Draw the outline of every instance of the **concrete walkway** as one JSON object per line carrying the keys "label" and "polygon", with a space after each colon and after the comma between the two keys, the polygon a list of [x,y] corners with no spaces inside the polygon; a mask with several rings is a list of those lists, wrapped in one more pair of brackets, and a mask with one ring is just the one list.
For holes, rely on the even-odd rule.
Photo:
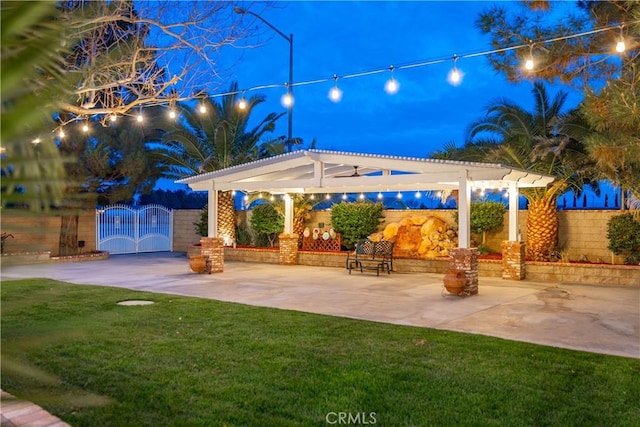
{"label": "concrete walkway", "polygon": [[[504,280],[497,278],[480,278],[478,295],[470,297],[443,296],[442,274],[404,274],[395,271],[391,275],[353,272],[350,276],[345,269],[317,267],[227,262],[223,274],[201,275],[190,272],[186,255],[169,253],[157,254],[116,255],[105,261],[30,265],[5,267],[0,270],[0,280],[43,277],[74,283],[113,286],[145,291],[174,294],[261,306],[398,324],[466,332],[577,350],[636,358],[640,358],[640,287],[620,287]],[[63,425],[40,409],[41,419],[34,424],[23,424],[8,411],[17,407],[2,402],[2,426],[39,425]]]}
{"label": "concrete walkway", "polygon": [[399,272],[377,276],[371,272],[347,274],[346,269],[302,266],[284,266],[270,264],[227,262],[223,273],[204,275],[191,273],[186,255],[179,253],[155,253],[134,255],[116,255],[105,261],[30,265],[1,268],[0,279],[5,280],[14,278],[45,277],[74,283],[114,286],[154,292],[184,295],[254,305],[399,324],[475,333],[515,340],[592,352],[640,358],[640,287],[621,287],[503,280],[499,278],[479,278],[479,295],[470,297],[442,296],[442,274],[403,274]]}

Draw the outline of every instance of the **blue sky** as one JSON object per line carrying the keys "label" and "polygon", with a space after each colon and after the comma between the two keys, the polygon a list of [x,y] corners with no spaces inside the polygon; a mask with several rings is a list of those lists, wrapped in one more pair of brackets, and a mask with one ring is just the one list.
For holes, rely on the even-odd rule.
{"label": "blue sky", "polygon": [[[394,76],[400,84],[400,91],[394,95],[385,94],[384,83],[390,76],[389,72],[351,79],[340,79],[338,83],[343,95],[341,102],[334,103],[327,98],[333,82],[294,87],[293,135],[304,139],[306,145],[316,138],[317,148],[347,151],[423,157],[450,141],[463,144],[466,127],[474,120],[482,117],[490,101],[502,96],[528,107],[532,107],[531,83],[511,84],[489,67],[486,56],[458,60],[458,68],[464,72],[463,83],[456,87],[447,83],[446,78],[453,62],[395,71]],[[495,2],[484,1],[360,2],[340,2],[301,1],[297,2],[280,2],[265,11],[259,7],[254,10],[284,33],[294,35],[294,82],[307,81],[413,63],[489,50],[489,41],[476,28],[474,23],[481,11],[492,6]],[[228,79],[238,81],[241,88],[284,83],[288,78],[289,43],[252,16],[245,16],[264,28],[260,40],[250,40],[249,44],[259,43],[257,47],[223,51],[222,61],[236,66],[227,75]],[[255,117],[263,117],[271,111],[287,111],[279,102],[285,88],[259,90],[268,100],[254,111]],[[287,135],[287,116],[280,120],[275,135]],[[581,94],[573,92],[566,105],[574,106],[581,100]],[[500,2],[503,6],[516,7],[518,2]]]}

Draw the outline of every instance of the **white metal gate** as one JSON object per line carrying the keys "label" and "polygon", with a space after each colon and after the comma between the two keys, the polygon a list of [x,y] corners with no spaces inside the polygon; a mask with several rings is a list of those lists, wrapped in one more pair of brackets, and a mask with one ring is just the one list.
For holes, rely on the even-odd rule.
{"label": "white metal gate", "polygon": [[172,251],[173,235],[173,210],[157,205],[147,205],[137,209],[122,205],[115,205],[96,210],[96,235],[97,249],[101,251],[107,251],[113,254],[165,251]]}

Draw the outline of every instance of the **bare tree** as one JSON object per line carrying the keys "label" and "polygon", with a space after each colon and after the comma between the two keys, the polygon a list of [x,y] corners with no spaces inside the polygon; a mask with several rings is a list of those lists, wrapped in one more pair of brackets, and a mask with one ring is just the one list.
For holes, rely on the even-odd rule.
{"label": "bare tree", "polygon": [[[224,1],[141,1],[122,0],[118,1],[74,1],[62,3],[63,13],[74,15],[73,24],[66,28],[68,39],[80,40],[65,61],[64,67],[68,72],[79,74],[78,83],[69,97],[59,103],[62,113],[60,124],[97,117],[106,124],[112,115],[132,115],[144,106],[169,105],[204,96],[205,91],[211,93],[226,83],[225,78],[233,64],[223,66],[220,60],[223,50],[233,47],[248,47],[247,40],[252,40],[261,27],[251,26],[251,21],[241,20],[233,10],[237,3]],[[270,7],[269,3],[260,2],[250,6],[258,11]]]}

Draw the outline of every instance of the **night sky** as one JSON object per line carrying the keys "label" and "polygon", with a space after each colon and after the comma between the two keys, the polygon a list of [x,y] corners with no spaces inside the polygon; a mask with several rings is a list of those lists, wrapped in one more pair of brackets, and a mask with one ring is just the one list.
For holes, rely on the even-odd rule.
{"label": "night sky", "polygon": [[[391,75],[389,71],[364,77],[338,80],[338,85],[343,92],[342,100],[336,104],[327,97],[334,81],[294,87],[293,136],[303,138],[306,147],[316,137],[318,149],[424,157],[452,140],[462,145],[467,126],[474,120],[482,117],[489,102],[503,96],[528,108],[533,107],[532,83],[511,84],[490,68],[486,56],[458,60],[457,67],[465,74],[462,83],[456,87],[447,82],[447,75],[453,65],[453,60],[440,64],[395,71],[393,76],[400,84],[400,91],[393,96],[384,92],[384,85]],[[449,57],[490,50],[488,38],[481,35],[474,24],[481,11],[492,6],[496,2],[434,1],[412,2],[301,2],[279,2],[275,8],[254,10],[285,34],[294,34],[294,83],[338,76]],[[289,43],[266,26],[259,40],[250,40],[249,44],[260,43],[260,47],[224,51],[222,58],[236,65],[228,77],[239,82],[240,89],[269,84],[281,84],[288,81]],[[267,97],[267,102],[253,111],[257,119],[272,111],[287,111],[279,101],[286,88],[271,88],[257,91]],[[280,120],[275,135],[287,135],[287,116]],[[567,107],[574,107],[582,96],[574,91],[567,102]],[[509,7],[518,7],[517,2],[500,2]],[[247,15],[256,25],[265,26],[259,20]],[[552,95],[559,88],[549,87]]]}

